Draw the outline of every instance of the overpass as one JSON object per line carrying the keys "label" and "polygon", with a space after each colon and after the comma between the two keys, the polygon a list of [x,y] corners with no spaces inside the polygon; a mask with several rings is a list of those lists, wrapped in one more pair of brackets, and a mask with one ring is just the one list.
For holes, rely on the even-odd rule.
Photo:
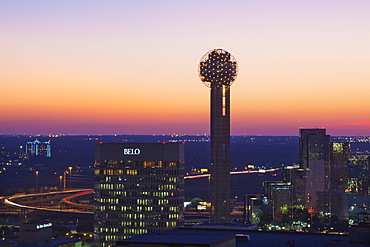
{"label": "overpass", "polygon": [[[72,213],[93,214],[94,205],[78,203],[72,201],[77,198],[90,195],[94,193],[94,190],[88,189],[72,189],[74,190],[51,192],[46,193],[26,194],[21,194],[12,196],[8,198],[2,197],[0,201],[5,205],[10,208],[21,209],[21,211],[35,210],[42,211],[56,212],[67,213]],[[258,170],[253,170],[231,171],[230,173],[231,175],[251,173],[258,173],[275,172],[282,168],[274,168],[276,169]],[[209,177],[211,175],[208,173],[202,173],[200,174],[194,174],[185,176],[185,179],[192,179],[205,177]],[[55,200],[60,205],[55,207]],[[45,206],[45,204],[50,204],[50,201],[52,205]]]}
{"label": "overpass", "polygon": [[[53,192],[32,194],[23,194],[11,196],[12,197],[2,199],[3,204],[10,208],[21,209],[21,211],[25,211],[32,210],[53,212],[70,213],[74,213],[93,214],[93,205],[80,204],[70,201],[74,198],[94,193],[94,191],[90,189],[77,189],[73,190]],[[45,204],[49,203],[52,202],[50,206],[45,206]],[[55,202],[56,200],[58,205],[55,206]],[[60,205],[60,202],[65,203]]]}

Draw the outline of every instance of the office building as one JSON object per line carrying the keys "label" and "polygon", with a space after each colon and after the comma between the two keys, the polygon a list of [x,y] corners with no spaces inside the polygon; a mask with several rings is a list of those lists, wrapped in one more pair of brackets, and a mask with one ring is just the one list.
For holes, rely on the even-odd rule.
{"label": "office building", "polygon": [[350,142],[331,142],[330,145],[330,191],[343,191],[347,188],[348,173],[348,169],[350,154]]}
{"label": "office building", "polygon": [[210,116],[211,146],[211,183],[212,223],[230,222],[230,88],[236,78],[238,72],[238,68],[236,60],[230,53],[222,49],[215,49],[206,53],[201,59],[198,67],[200,79],[207,87],[211,88]]}
{"label": "office building", "polygon": [[292,210],[293,206],[292,193],[292,187],[290,182],[274,181],[264,181],[263,184],[264,195],[267,199],[271,199],[272,203],[272,213],[273,213],[272,217],[274,223],[289,223],[292,219]]}
{"label": "office building", "polygon": [[23,223],[19,226],[19,243],[15,242],[0,241],[0,246],[9,246],[36,247],[34,246],[41,247],[74,247],[91,246],[87,239],[65,238],[53,238],[52,230],[53,224],[47,221],[31,221]]}
{"label": "office building", "polygon": [[326,134],[326,129],[300,129],[299,143],[300,147],[299,149],[300,153],[299,157],[300,161],[300,168],[304,169],[306,170],[305,181],[305,205],[313,214],[317,214],[321,210],[318,206],[319,195],[323,192],[328,192],[330,184],[329,177],[330,167],[330,136]]}
{"label": "office building", "polygon": [[245,194],[243,197],[244,204],[243,209],[243,221],[248,224],[253,224],[257,225],[260,221],[260,213],[261,209],[260,208],[262,195],[254,194]]}
{"label": "office building", "polygon": [[[348,224],[348,198],[347,196],[348,166],[350,154],[350,142],[330,142],[330,136],[326,134],[326,129],[300,129],[300,168],[305,171],[304,177],[305,183],[305,195],[304,206],[310,213],[311,217],[311,221],[318,229],[322,228],[326,229],[333,228],[340,230],[346,229]],[[293,183],[293,187],[297,187],[296,184]]]}
{"label": "office building", "polygon": [[26,143],[26,153],[30,156],[42,156],[51,157],[51,146],[50,141],[46,141],[42,142],[37,139],[34,139],[36,140],[32,142],[32,141]]}
{"label": "office building", "polygon": [[94,219],[94,239],[96,246],[113,246],[115,241],[149,232],[160,232],[183,225],[184,169],[184,145],[179,143],[96,143],[95,148],[95,180],[94,184],[95,192]]}
{"label": "office building", "polygon": [[351,155],[349,161],[348,182],[348,190],[349,194],[353,195],[357,195],[366,196],[370,195],[370,155]]}
{"label": "office building", "polygon": [[340,222],[345,222],[346,225],[348,221],[348,197],[347,193],[348,169],[350,153],[350,142],[330,142],[330,176],[329,174],[330,181],[329,206],[329,210],[331,218],[331,225],[337,225],[342,223]]}
{"label": "office building", "polygon": [[19,241],[21,245],[35,245],[46,242],[52,240],[52,223],[48,222],[28,222],[20,225],[19,230]]}
{"label": "office building", "polygon": [[283,182],[292,184],[291,185],[292,191],[292,202],[293,206],[301,207],[305,205],[305,196],[306,174],[306,170],[302,168],[300,168],[286,167],[286,168],[282,170]]}

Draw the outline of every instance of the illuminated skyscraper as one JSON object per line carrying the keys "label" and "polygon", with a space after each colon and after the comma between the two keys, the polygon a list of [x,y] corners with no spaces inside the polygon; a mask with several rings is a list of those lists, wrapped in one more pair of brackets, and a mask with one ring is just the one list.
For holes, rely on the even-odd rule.
{"label": "illuminated skyscraper", "polygon": [[343,191],[347,188],[348,174],[348,170],[350,154],[350,142],[331,142],[330,145],[330,191]]}
{"label": "illuminated skyscraper", "polygon": [[330,184],[329,180],[330,150],[330,136],[326,134],[326,129],[300,129],[300,167],[306,170],[305,193],[305,206],[316,212],[318,211],[318,197],[321,192],[328,192]]}
{"label": "illuminated skyscraper", "polygon": [[349,169],[348,180],[348,186],[349,194],[354,195],[370,196],[370,155],[353,155],[351,156],[350,157]]}
{"label": "illuminated skyscraper", "polygon": [[49,141],[42,142],[37,139],[35,139],[35,141],[26,143],[26,153],[30,156],[42,156],[51,157],[51,145]]}
{"label": "illuminated skyscraper", "polygon": [[263,184],[264,195],[267,199],[271,199],[272,203],[272,208],[273,222],[278,223],[289,222],[292,217],[292,204],[293,200],[292,195],[292,186],[290,182],[272,181],[264,181]]}
{"label": "illuminated skyscraper", "polygon": [[207,87],[211,88],[211,118],[210,122],[211,136],[211,189],[212,211],[212,222],[216,223],[229,222],[230,218],[230,87],[237,77],[238,69],[236,59],[228,52],[222,49],[215,49],[206,53],[201,59],[199,65],[199,75],[201,80]]}
{"label": "illuminated skyscraper", "polygon": [[183,225],[184,169],[184,145],[177,143],[160,144],[138,143],[97,143],[95,147],[95,175],[94,236],[96,246],[112,246],[118,240],[149,232],[159,232]]}
{"label": "illuminated skyscraper", "polygon": [[[314,225],[321,225],[324,227],[331,227],[335,229],[348,229],[348,202],[346,190],[347,186],[348,167],[350,152],[350,146],[349,142],[330,142],[330,136],[326,134],[326,129],[300,129],[300,166],[304,172],[305,192],[304,205],[315,218]],[[292,184],[296,187],[295,183]]]}
{"label": "illuminated skyscraper", "polygon": [[347,225],[348,223],[348,196],[346,192],[347,188],[348,174],[348,169],[350,153],[350,142],[330,142],[330,172],[329,177],[330,179],[329,206],[328,212],[330,212],[331,220],[331,225],[338,225],[342,224]]}

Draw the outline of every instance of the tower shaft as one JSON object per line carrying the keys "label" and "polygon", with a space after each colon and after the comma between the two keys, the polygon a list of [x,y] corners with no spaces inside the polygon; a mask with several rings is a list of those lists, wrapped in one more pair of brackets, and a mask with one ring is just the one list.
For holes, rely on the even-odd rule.
{"label": "tower shaft", "polygon": [[212,222],[217,223],[230,222],[230,86],[226,85],[221,85],[217,83],[212,83],[211,88],[211,165],[211,189],[212,211]]}
{"label": "tower shaft", "polygon": [[230,223],[230,87],[235,80],[238,72],[238,67],[235,57],[228,52],[222,49],[214,49],[205,54],[201,59],[199,65],[198,70],[201,81],[208,87],[211,88],[211,114],[210,118],[211,126],[211,179],[212,223]]}

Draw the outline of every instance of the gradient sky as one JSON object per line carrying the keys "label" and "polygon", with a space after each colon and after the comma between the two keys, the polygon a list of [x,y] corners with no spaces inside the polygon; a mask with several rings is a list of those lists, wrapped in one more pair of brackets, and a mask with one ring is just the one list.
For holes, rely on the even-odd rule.
{"label": "gradient sky", "polygon": [[209,133],[209,104],[210,90],[200,82],[197,72],[198,61],[204,53],[215,48],[224,48],[235,56],[239,65],[239,75],[231,90],[231,135],[297,135],[300,127],[326,127],[329,135],[370,135],[370,0],[329,0],[295,1],[291,0],[239,1],[92,1],[78,1],[74,0],[54,1],[0,0],[0,60],[1,104],[0,134],[174,134],[200,134]]}

